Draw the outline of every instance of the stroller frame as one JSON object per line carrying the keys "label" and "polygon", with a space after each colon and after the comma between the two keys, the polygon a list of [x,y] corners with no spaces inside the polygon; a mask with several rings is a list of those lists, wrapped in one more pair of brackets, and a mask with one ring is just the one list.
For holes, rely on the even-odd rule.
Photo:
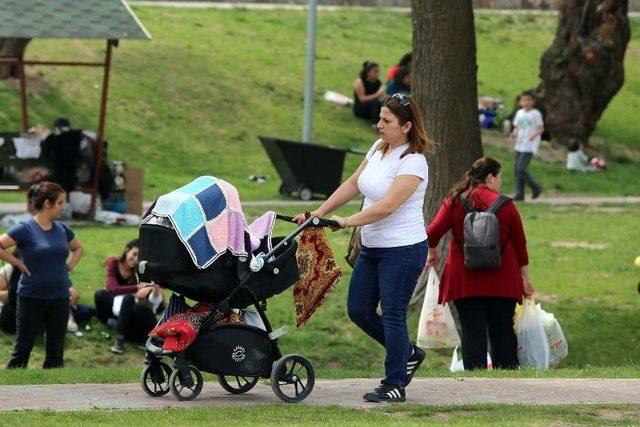
{"label": "stroller frame", "polygon": [[[145,366],[142,370],[140,379],[143,390],[152,397],[160,397],[171,391],[178,400],[193,400],[200,394],[203,386],[203,379],[200,369],[216,374],[221,385],[225,390],[233,394],[242,394],[252,389],[260,378],[270,378],[272,389],[278,398],[289,403],[301,402],[312,392],[315,382],[315,373],[309,360],[298,354],[282,355],[277,339],[288,331],[286,326],[274,331],[266,315],[266,300],[259,301],[250,287],[246,285],[253,274],[265,270],[277,275],[279,270],[268,262],[283,247],[287,246],[307,227],[339,227],[336,222],[315,217],[309,217],[290,234],[285,237],[266,254],[260,254],[252,258],[247,269],[241,274],[239,284],[222,300],[214,305],[201,326],[200,333],[217,334],[216,330],[228,334],[242,331],[249,341],[255,340],[265,353],[261,366],[248,375],[240,370],[235,371],[232,364],[227,364],[223,367],[203,367],[189,360],[188,351],[175,352],[164,350],[150,337],[146,344]],[[264,325],[265,330],[249,325],[221,324],[212,326],[217,315],[225,313],[231,308],[230,301],[240,291],[246,291],[251,301]],[[236,345],[231,356],[235,362],[251,355],[245,353],[245,347]],[[145,261],[141,261],[137,267],[138,272],[143,274],[150,265]],[[173,359],[175,370],[161,360],[165,356]],[[292,217],[276,215],[276,219],[294,222]],[[235,378],[235,383],[229,381],[227,377]],[[240,258],[240,262],[247,262],[247,259]]]}

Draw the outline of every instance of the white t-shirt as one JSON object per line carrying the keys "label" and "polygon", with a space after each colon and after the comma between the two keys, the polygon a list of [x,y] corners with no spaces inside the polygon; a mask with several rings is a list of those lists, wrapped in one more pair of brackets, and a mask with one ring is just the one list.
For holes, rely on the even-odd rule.
{"label": "white t-shirt", "polygon": [[571,170],[582,172],[586,172],[588,170],[588,166],[589,160],[585,153],[580,149],[572,152],[568,152],[567,157],[566,169]]}
{"label": "white t-shirt", "polygon": [[400,156],[408,149],[409,143],[394,149],[382,158],[383,152],[375,149],[382,140],[378,139],[373,145],[366,156],[368,162],[358,180],[358,187],[365,197],[363,209],[367,208],[383,198],[398,175],[413,175],[423,178],[414,193],[389,216],[377,222],[363,226],[361,234],[362,244],[367,247],[376,248],[396,247],[409,245],[421,242],[427,239],[424,221],[423,210],[424,199],[428,180],[428,167],[426,158],[422,153],[407,154],[401,160]]}
{"label": "white t-shirt", "polygon": [[518,129],[516,145],[515,150],[519,152],[530,153],[537,153],[541,139],[540,134],[532,141],[529,140],[532,135],[536,132],[538,128],[544,125],[541,113],[537,109],[533,109],[526,111],[523,109],[518,109],[514,118],[514,124]]}

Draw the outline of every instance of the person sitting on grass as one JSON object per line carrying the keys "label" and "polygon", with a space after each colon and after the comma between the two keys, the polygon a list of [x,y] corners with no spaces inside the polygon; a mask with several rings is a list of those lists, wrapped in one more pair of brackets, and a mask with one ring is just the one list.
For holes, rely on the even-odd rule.
{"label": "person sitting on grass", "polygon": [[378,121],[382,103],[380,98],[384,96],[385,90],[379,78],[379,66],[376,62],[365,61],[363,65],[358,78],[354,83],[354,100],[353,111],[355,116],[370,122],[373,130],[377,131],[375,126]]}
{"label": "person sitting on grass", "polygon": [[400,94],[409,95],[411,91],[411,72],[410,68],[406,67],[400,68],[396,74],[396,78],[388,83],[386,90],[387,95]]}
{"label": "person sitting on grass", "polygon": [[[12,265],[7,263],[0,267],[0,329],[9,334],[15,334],[16,330],[16,315],[17,293],[17,287],[21,272]],[[12,254],[18,259],[18,251],[16,248]]]}
{"label": "person sitting on grass", "polygon": [[127,243],[120,258],[110,257],[105,262],[106,271],[105,288],[95,293],[95,304],[99,320],[111,327],[115,326],[116,336],[114,344],[111,348],[112,352],[119,354],[124,353],[124,343],[125,339],[141,344],[145,343],[148,333],[156,326],[156,314],[163,309],[164,293],[160,287],[138,282],[135,272],[135,265],[138,259],[139,247],[138,238]]}

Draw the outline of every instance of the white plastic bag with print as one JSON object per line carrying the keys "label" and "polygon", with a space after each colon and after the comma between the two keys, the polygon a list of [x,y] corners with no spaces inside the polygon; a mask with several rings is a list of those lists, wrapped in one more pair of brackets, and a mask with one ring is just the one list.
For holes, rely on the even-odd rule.
{"label": "white plastic bag with print", "polygon": [[540,311],[543,321],[544,328],[549,345],[550,359],[549,367],[554,367],[558,365],[560,361],[568,355],[568,344],[562,329],[559,323],[553,314],[545,311],[541,308],[540,304],[536,304],[536,309]]}
{"label": "white plastic bag with print", "polygon": [[[464,366],[462,358],[458,358],[458,347],[455,347],[452,355],[452,359],[450,367],[450,372],[460,372],[464,371]],[[489,353],[487,353],[487,370],[492,370],[492,361]]]}
{"label": "white plastic bag with print", "polygon": [[516,316],[517,352],[519,363],[521,367],[532,367],[544,370],[548,369],[550,365],[550,358],[549,343],[545,332],[543,316],[541,310],[537,308],[533,298],[525,298],[521,309]]}
{"label": "white plastic bag with print", "polygon": [[429,271],[425,296],[419,321],[417,341],[417,345],[422,348],[452,348],[460,345],[460,338],[450,311],[448,304],[438,304],[439,286],[440,282],[435,270],[432,266]]}

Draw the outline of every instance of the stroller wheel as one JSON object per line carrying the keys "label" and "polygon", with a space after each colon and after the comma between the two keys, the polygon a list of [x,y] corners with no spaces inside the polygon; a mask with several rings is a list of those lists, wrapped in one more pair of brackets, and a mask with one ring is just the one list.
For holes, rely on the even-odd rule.
{"label": "stroller wheel", "polygon": [[172,370],[170,366],[164,362],[160,362],[157,367],[153,368],[151,364],[145,366],[141,372],[140,381],[143,389],[150,397],[159,397],[165,395],[170,391],[169,380],[172,374]]}
{"label": "stroller wheel", "polygon": [[201,392],[203,385],[203,378],[201,373],[194,365],[188,365],[188,378],[181,375],[180,369],[174,370],[169,380],[171,392],[177,399],[182,401],[195,399]]}
{"label": "stroller wheel", "polygon": [[312,392],[315,382],[315,374],[311,363],[304,357],[296,354],[284,356],[276,361],[273,367],[271,375],[271,385],[276,396],[285,402],[290,403],[296,403],[305,399]]}
{"label": "stroller wheel", "polygon": [[242,394],[249,391],[258,383],[259,377],[231,376],[218,375],[218,378],[221,386],[228,392],[232,394]]}

